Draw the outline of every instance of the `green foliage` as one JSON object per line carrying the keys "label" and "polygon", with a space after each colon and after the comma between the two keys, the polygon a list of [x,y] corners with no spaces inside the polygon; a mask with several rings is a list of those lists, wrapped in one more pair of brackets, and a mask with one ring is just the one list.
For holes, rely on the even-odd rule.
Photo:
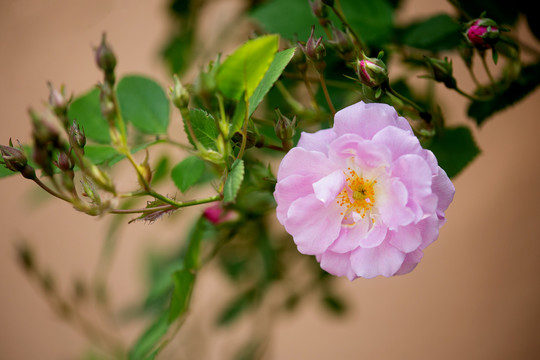
{"label": "green foliage", "polygon": [[[189,113],[189,120],[195,136],[198,142],[204,146],[207,149],[217,150],[216,140],[219,133],[216,123],[212,115],[201,109],[192,109]],[[187,126],[184,118],[185,131],[191,144],[195,145]]]}
{"label": "green foliage", "polygon": [[225,182],[223,194],[223,200],[225,203],[232,202],[235,200],[241,185],[244,178],[244,161],[240,159],[236,159],[233,164]]}
{"label": "green foliage", "polygon": [[179,189],[183,192],[186,192],[190,187],[197,183],[203,174],[205,169],[205,162],[197,156],[189,156],[183,160],[174,167],[171,172],[171,177],[178,189]]}
{"label": "green foliage", "polygon": [[428,147],[436,156],[439,164],[446,172],[449,177],[452,178],[458,175],[480,152],[474,140],[470,129],[466,127],[460,126],[461,127],[446,128],[443,133],[435,138]]}
{"label": "green foliage", "polygon": [[394,32],[393,9],[387,0],[341,0],[340,2],[344,13],[350,25],[359,35],[361,39],[369,45],[380,49],[385,44],[389,42]]}
{"label": "green foliage", "polygon": [[240,47],[224,61],[218,69],[217,78],[217,85],[220,91],[227,97],[235,100],[239,100],[242,94],[246,93],[246,97],[250,98],[261,81],[273,60],[278,48],[278,36],[274,35],[260,37],[245,43]]}
{"label": "green foliage", "polygon": [[467,113],[471,118],[475,119],[477,124],[481,125],[490,117],[497,112],[502,110],[512,105],[521,100],[537,88],[540,83],[540,63],[536,63],[522,68],[518,77],[508,85],[506,85],[507,79],[502,79],[498,85],[500,87],[505,87],[504,91],[498,93],[490,99],[485,101],[479,100],[473,101],[470,105]]}
{"label": "green foliage", "polygon": [[403,45],[414,47],[420,49],[429,50],[435,52],[454,49],[463,41],[463,36],[461,33],[461,25],[447,14],[439,14],[414,23],[401,31],[400,39]]}
{"label": "green foliage", "polygon": [[95,88],[88,92],[74,99],[69,108],[68,113],[69,118],[76,121],[84,130],[86,137],[90,140],[103,144],[110,144],[109,128],[108,124],[101,111],[99,96],[99,90]]}
{"label": "green foliage", "polygon": [[119,82],[117,88],[117,93],[121,111],[126,121],[130,122],[140,131],[147,134],[163,134],[167,132],[169,121],[169,101],[162,87],[154,81],[146,77],[135,75],[130,75],[122,78]]}

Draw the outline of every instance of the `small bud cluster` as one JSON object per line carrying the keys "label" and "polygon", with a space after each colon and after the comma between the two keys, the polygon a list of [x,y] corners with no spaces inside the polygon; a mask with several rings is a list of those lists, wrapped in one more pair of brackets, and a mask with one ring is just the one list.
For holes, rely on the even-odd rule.
{"label": "small bud cluster", "polygon": [[326,55],[326,49],[324,45],[322,36],[315,40],[315,34],[314,36],[315,29],[312,25],[310,36],[305,44],[297,43],[307,58],[309,60],[313,63],[317,71],[320,73],[325,69],[326,63],[324,59]]}

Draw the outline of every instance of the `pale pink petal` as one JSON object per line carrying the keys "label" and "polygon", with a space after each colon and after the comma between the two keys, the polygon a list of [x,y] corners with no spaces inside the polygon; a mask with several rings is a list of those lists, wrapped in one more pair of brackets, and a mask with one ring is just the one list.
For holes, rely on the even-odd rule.
{"label": "pale pink petal", "polygon": [[372,139],[374,143],[384,145],[391,151],[391,161],[395,160],[401,156],[407,154],[420,154],[423,150],[417,138],[411,132],[392,126],[387,126],[375,134]]}
{"label": "pale pink petal", "polygon": [[405,253],[404,253],[386,242],[383,242],[380,246],[373,248],[359,248],[352,252],[350,257],[352,268],[357,276],[367,278],[371,278],[382,275],[386,277],[393,276],[401,267],[405,258]]}
{"label": "pale pink petal", "polygon": [[412,252],[407,254],[406,255],[404,261],[400,268],[395,274],[396,275],[403,275],[408,273],[415,269],[415,268],[423,257],[423,252],[420,250],[416,250]]}
{"label": "pale pink petal", "polygon": [[440,225],[441,226],[441,222],[436,215],[433,215],[424,219],[417,224],[417,226],[421,233],[422,239],[422,243],[419,249],[424,249],[438,238]]}
{"label": "pale pink petal", "polygon": [[342,170],[338,170],[333,172],[319,180],[313,183],[312,187],[316,197],[319,200],[324,204],[327,205],[331,202],[334,202],[337,196],[344,188],[346,183],[346,179],[344,174]]}
{"label": "pale pink petal", "polygon": [[391,161],[391,155],[389,149],[384,145],[380,144],[376,144],[371,141],[365,140],[359,136],[354,134],[347,134],[340,137],[330,144],[328,156],[331,161],[346,166],[346,160],[353,156],[358,165],[368,168],[373,168],[381,165],[382,164],[389,164]]}
{"label": "pale pink petal", "polygon": [[290,206],[293,202],[299,198],[301,198],[313,193],[312,185],[313,181],[311,177],[299,175],[290,175],[276,184],[274,195],[277,204],[276,213],[278,219],[281,224],[284,224],[286,219],[287,213]]}
{"label": "pale pink petal", "polygon": [[338,166],[329,161],[327,157],[323,153],[315,151],[309,151],[299,147],[295,147],[287,153],[287,154],[283,159],[278,170],[277,178],[278,182],[291,175],[298,175],[309,176],[318,179],[323,177],[337,169]]}
{"label": "pale pink petal", "polygon": [[310,133],[302,132],[299,140],[297,146],[305,149],[311,151],[318,151],[327,154],[328,152],[328,146],[337,136],[333,129],[324,129],[314,133]]}
{"label": "pale pink petal", "polygon": [[359,245],[363,248],[371,248],[379,246],[385,239],[387,235],[388,228],[381,223],[383,222],[377,221],[366,235],[366,236],[361,239]]}
{"label": "pale pink petal", "polygon": [[442,168],[440,168],[437,176],[433,177],[432,182],[432,191],[438,196],[438,200],[437,213],[439,217],[444,218],[444,213],[452,201],[455,193],[455,188],[445,172]]}
{"label": "pale pink petal", "polygon": [[407,189],[409,197],[416,199],[420,199],[429,195],[432,193],[432,177],[430,168],[424,159],[417,155],[411,154],[407,154],[400,157],[392,164],[391,171],[392,176],[399,178],[400,182],[404,184]]}
{"label": "pale pink petal", "polygon": [[328,249],[337,253],[344,253],[349,252],[355,249],[360,246],[360,242],[367,234],[369,229],[369,225],[368,221],[359,221],[353,226],[343,226],[340,233],[338,237],[332,244]]}
{"label": "pale pink petal", "polygon": [[358,277],[352,269],[351,264],[350,257],[350,253],[345,253],[343,254],[330,251],[326,251],[325,253],[321,254],[318,258],[322,269],[333,275],[338,276],[345,276],[351,281]]}
{"label": "pale pink petal", "polygon": [[411,252],[419,248],[422,243],[422,235],[420,229],[414,223],[412,225],[401,227],[396,231],[391,231],[389,234],[389,242],[398,249],[405,253]]}
{"label": "pale pink petal", "polygon": [[341,227],[342,215],[340,215],[338,204],[326,206],[316,198],[314,194],[312,194],[294,201],[291,205],[287,213],[287,218],[284,225],[286,229],[293,237],[298,249],[301,253],[310,255],[319,254],[325,251],[332,244],[339,234]]}
{"label": "pale pink petal", "polygon": [[338,136],[350,133],[353,133],[361,136],[365,139],[370,139],[380,130],[388,126],[394,126],[411,131],[410,125],[405,119],[398,116],[394,108],[388,105],[376,103],[372,104],[367,104],[363,102],[359,102],[337,112],[334,119],[334,130]]}
{"label": "pale pink petal", "polygon": [[407,225],[413,221],[415,217],[414,212],[406,206],[408,201],[408,192],[404,184],[396,179],[390,179],[385,187],[386,189],[379,194],[376,194],[376,200],[378,208],[379,209],[381,218],[390,230],[394,230],[401,226]]}

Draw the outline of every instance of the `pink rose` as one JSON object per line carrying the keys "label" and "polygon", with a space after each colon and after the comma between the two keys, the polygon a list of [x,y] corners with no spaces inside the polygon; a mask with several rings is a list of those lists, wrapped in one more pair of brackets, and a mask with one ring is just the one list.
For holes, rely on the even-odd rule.
{"label": "pink rose", "polygon": [[388,276],[404,274],[413,270],[423,256],[422,250],[438,238],[439,229],[445,221],[444,213],[453,199],[455,188],[444,171],[438,166],[436,158],[431,151],[423,149],[406,119],[398,116],[394,108],[385,104],[359,102],[336,113],[334,127],[311,134],[303,132],[297,146],[283,158],[278,171],[276,190],[274,194],[277,204],[276,214],[279,221],[292,236],[301,254],[315,255],[324,270],[337,276],[346,276],[351,280],[358,277],[371,278],[379,275]]}
{"label": "pink rose", "polygon": [[496,22],[491,19],[485,18],[477,19],[473,21],[468,24],[469,26],[467,30],[465,35],[469,42],[475,46],[480,49],[489,49],[499,40],[500,34],[499,28]]}

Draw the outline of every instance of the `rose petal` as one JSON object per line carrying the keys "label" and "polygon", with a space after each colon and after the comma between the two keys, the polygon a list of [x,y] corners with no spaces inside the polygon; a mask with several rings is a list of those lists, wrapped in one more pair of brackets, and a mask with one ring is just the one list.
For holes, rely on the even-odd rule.
{"label": "rose petal", "polygon": [[389,242],[398,249],[405,253],[411,252],[419,248],[422,243],[422,237],[420,229],[415,224],[404,227],[400,227],[397,231],[391,231],[389,235]]}
{"label": "rose petal", "polygon": [[412,271],[418,264],[422,258],[424,253],[420,250],[416,250],[412,252],[407,254],[406,255],[404,261],[400,268],[395,274],[396,275],[403,275]]}
{"label": "rose petal", "polygon": [[330,251],[326,251],[325,253],[321,254],[318,258],[321,268],[331,274],[337,276],[346,276],[351,281],[358,277],[352,269],[351,264],[350,257],[350,253],[341,254]]}
{"label": "rose petal", "polygon": [[344,174],[342,170],[337,170],[317,181],[312,185],[313,190],[317,199],[327,205],[335,200],[337,196],[344,188],[346,183],[346,179]]}
{"label": "rose petal", "polygon": [[415,215],[412,210],[406,207],[408,200],[408,192],[404,184],[396,179],[389,179],[385,185],[381,185],[382,191],[378,191],[376,194],[376,203],[380,213],[381,218],[390,230],[394,230],[401,226],[407,225],[415,219]]}
{"label": "rose petal", "polygon": [[393,161],[405,154],[420,154],[423,150],[417,138],[410,132],[394,126],[387,126],[375,134],[372,139],[374,143],[385,145],[391,152],[391,160]]}
{"label": "rose petal", "polygon": [[291,175],[276,184],[274,195],[277,204],[276,213],[278,219],[281,224],[285,223],[287,213],[290,206],[294,201],[313,193],[313,189],[312,185],[313,181],[311,177],[299,175]]}
{"label": "rose petal", "polygon": [[315,151],[310,151],[297,147],[289,151],[282,161],[278,170],[277,178],[278,182],[291,175],[297,175],[310,176],[316,179],[320,179],[338,168],[337,165],[329,161],[327,157],[323,153]]}
{"label": "rose petal", "polygon": [[322,253],[331,245],[340,233],[341,227],[342,216],[339,211],[339,207],[337,204],[326,206],[316,198],[314,194],[312,194],[294,201],[291,205],[287,213],[287,218],[284,225],[286,229],[293,237],[300,253],[313,255]]}
{"label": "rose petal", "polygon": [[386,242],[383,242],[380,246],[372,248],[359,248],[351,253],[351,265],[353,270],[357,276],[367,278],[372,278],[379,275],[382,275],[386,277],[393,276],[401,267],[405,258],[405,254],[396,248],[390,245]]}
{"label": "rose petal", "polygon": [[452,201],[455,193],[455,188],[445,172],[442,168],[439,168],[438,175],[432,178],[432,191],[436,194],[438,198],[437,213],[439,217],[444,218],[444,213]]}
{"label": "rose petal", "polygon": [[328,152],[328,146],[337,136],[333,129],[324,129],[318,131],[314,133],[310,133],[302,132],[299,140],[297,146],[305,149],[311,151],[318,151],[327,154]]}

